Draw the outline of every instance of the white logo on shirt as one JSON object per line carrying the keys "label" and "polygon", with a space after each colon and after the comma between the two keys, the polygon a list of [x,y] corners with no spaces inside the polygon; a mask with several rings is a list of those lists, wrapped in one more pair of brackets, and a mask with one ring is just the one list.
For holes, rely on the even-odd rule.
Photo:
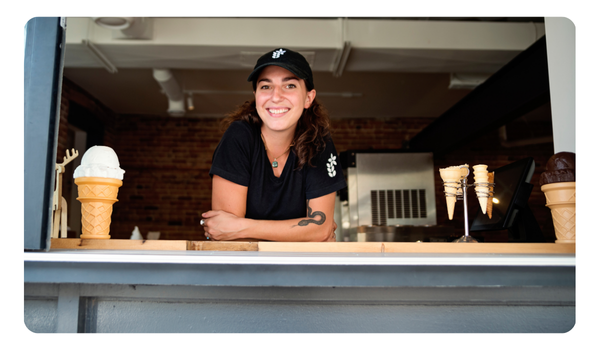
{"label": "white logo on shirt", "polygon": [[272,57],[272,58],[276,59],[278,58],[286,52],[285,50],[281,49],[274,51]]}
{"label": "white logo on shirt", "polygon": [[334,165],[337,165],[336,158],[337,157],[332,154],[330,154],[330,158],[328,159],[327,168],[328,174],[330,177],[334,177],[336,175],[336,171]]}

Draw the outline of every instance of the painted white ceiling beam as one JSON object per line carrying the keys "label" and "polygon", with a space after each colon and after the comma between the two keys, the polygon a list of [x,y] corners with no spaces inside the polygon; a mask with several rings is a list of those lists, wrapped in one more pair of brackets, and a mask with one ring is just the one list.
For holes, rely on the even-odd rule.
{"label": "painted white ceiling beam", "polygon": [[347,24],[347,40],[351,41],[353,47],[365,49],[395,49],[468,50],[497,50],[522,51],[544,35],[544,25],[539,23],[489,22],[465,21],[430,21],[350,19]]}
{"label": "painted white ceiling beam", "polygon": [[201,46],[270,47],[284,44],[288,46],[301,47],[328,48],[340,46],[341,25],[339,19],[303,19],[227,18],[154,18],[153,25],[153,35],[151,40],[142,40],[114,39],[111,30],[93,24],[92,18],[80,17],[70,17],[67,21],[67,44],[75,44],[84,39],[88,39],[99,45],[107,44],[116,45],[146,45]]}

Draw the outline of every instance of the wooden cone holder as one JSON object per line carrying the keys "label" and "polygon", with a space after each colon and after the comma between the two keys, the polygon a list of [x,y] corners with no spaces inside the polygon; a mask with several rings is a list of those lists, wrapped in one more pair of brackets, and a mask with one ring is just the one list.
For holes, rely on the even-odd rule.
{"label": "wooden cone holder", "polygon": [[67,148],[65,157],[63,157],[63,162],[55,165],[56,176],[55,174],[56,182],[55,190],[53,196],[53,217],[51,237],[54,238],[59,238],[59,228],[60,230],[60,238],[67,238],[67,203],[64,197],[62,197],[62,175],[65,171],[65,166],[78,156],[78,150],[72,149],[73,153],[71,155]]}

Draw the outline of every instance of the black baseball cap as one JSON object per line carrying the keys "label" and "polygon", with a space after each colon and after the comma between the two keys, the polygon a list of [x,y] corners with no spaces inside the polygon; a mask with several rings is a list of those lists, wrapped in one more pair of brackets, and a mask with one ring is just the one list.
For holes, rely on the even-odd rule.
{"label": "black baseball cap", "polygon": [[282,67],[288,70],[298,77],[304,80],[308,91],[314,90],[312,71],[305,57],[299,53],[285,48],[279,48],[268,52],[258,59],[253,71],[248,77],[247,81],[251,82],[256,82],[261,71],[265,66],[274,65]]}

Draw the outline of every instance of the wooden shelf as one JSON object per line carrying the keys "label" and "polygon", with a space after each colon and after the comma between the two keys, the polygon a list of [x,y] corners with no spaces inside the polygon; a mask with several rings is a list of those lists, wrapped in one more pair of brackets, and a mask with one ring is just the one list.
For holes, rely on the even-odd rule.
{"label": "wooden shelf", "polygon": [[165,240],[127,240],[109,239],[105,240],[99,239],[58,238],[56,239],[51,239],[51,250],[58,249],[69,249],[92,250],[187,250],[187,241]]}
{"label": "wooden shelf", "polygon": [[317,243],[294,243],[272,242],[259,242],[259,251],[298,252],[369,252],[392,253],[492,253],[503,254],[507,253],[512,254],[575,254],[575,244],[535,243],[468,243],[464,244],[460,243],[434,242],[421,243],[411,242],[359,242]]}
{"label": "wooden shelf", "polygon": [[465,253],[510,254],[575,254],[575,244],[537,243],[475,243],[469,244],[438,242],[425,243],[407,242],[329,242],[325,243],[285,242],[251,242],[239,241],[225,242],[203,241],[161,240],[120,240],[116,239],[100,240],[59,238],[51,240],[51,249],[114,250],[187,250],[220,251],[248,251],[291,252],[376,253]]}

